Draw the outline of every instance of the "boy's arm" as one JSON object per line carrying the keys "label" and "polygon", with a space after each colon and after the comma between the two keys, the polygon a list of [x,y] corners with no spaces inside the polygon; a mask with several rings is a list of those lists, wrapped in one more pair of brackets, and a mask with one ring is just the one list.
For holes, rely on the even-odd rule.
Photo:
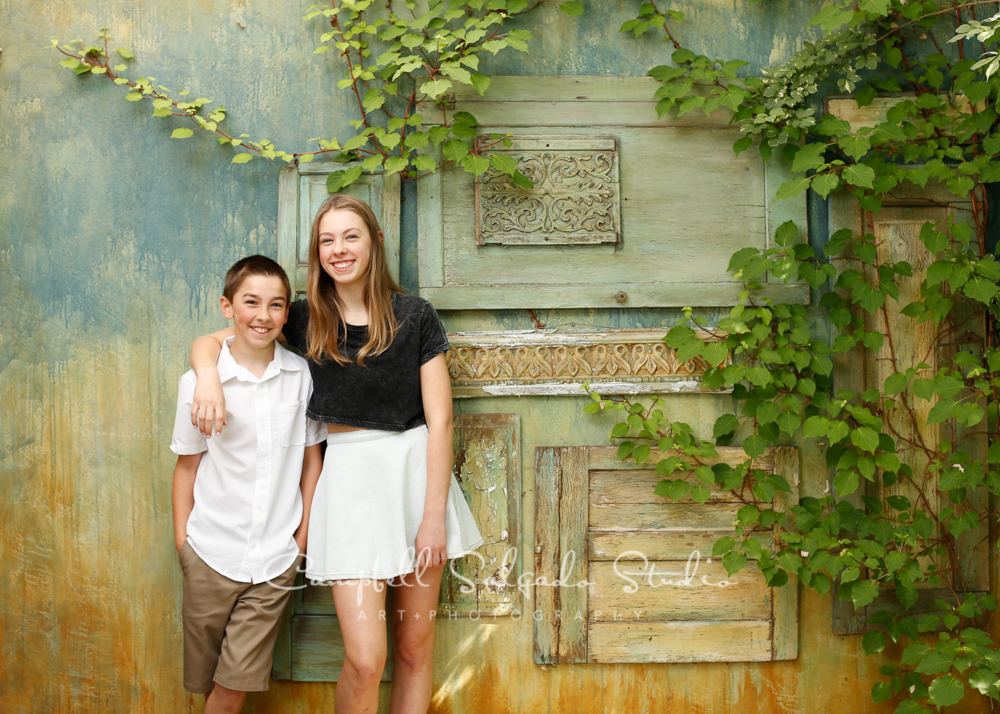
{"label": "boy's arm", "polygon": [[174,470],[172,492],[172,502],[175,537],[175,547],[179,553],[187,537],[186,528],[189,517],[194,505],[193,489],[199,463],[203,453],[179,456]]}
{"label": "boy's arm", "polygon": [[306,551],[309,520],[312,501],[322,468],[322,456],[320,444],[305,447],[300,485],[303,503],[303,509],[302,520],[294,536],[301,554]]}
{"label": "boy's arm", "polygon": [[189,362],[197,377],[197,381],[192,404],[191,421],[206,437],[211,437],[214,423],[216,434],[220,434],[225,423],[225,401],[216,365],[222,346],[227,338],[235,334],[235,327],[228,328],[197,338],[192,345],[189,357]]}

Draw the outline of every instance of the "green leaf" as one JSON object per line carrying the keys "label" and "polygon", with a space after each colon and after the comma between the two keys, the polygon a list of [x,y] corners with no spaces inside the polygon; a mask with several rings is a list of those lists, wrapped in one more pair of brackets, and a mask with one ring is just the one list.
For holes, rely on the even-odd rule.
{"label": "green leaf", "polygon": [[360,178],[362,174],[362,166],[356,166],[346,170],[334,172],[329,175],[327,181],[327,188],[329,193],[335,193],[350,185]]}
{"label": "green leaf", "polygon": [[759,435],[751,435],[746,438],[743,443],[743,450],[751,457],[756,457],[761,455],[765,452],[767,445],[766,439]]}
{"label": "green leaf", "polygon": [[680,64],[692,62],[696,59],[696,55],[690,50],[681,48],[674,51],[671,57],[676,64]]}
{"label": "green leaf", "polygon": [[389,175],[396,173],[405,169],[408,164],[408,158],[393,156],[386,159],[384,166],[384,174]]}
{"label": "green leaf", "polygon": [[63,67],[67,68],[74,69],[81,65],[81,61],[76,58],[71,57],[62,60],[59,64]]}
{"label": "green leaf", "polygon": [[841,178],[846,182],[852,185],[865,188],[873,188],[873,181],[875,177],[875,173],[873,169],[863,164],[855,164],[844,169]]}
{"label": "green leaf", "polygon": [[829,194],[839,186],[840,182],[839,176],[834,172],[820,174],[813,176],[811,186],[812,190],[825,199]]}
{"label": "green leaf", "polygon": [[133,92],[126,95],[125,100],[134,102],[139,101],[143,98],[143,94],[138,92]]}
{"label": "green leaf", "polygon": [[947,706],[955,704],[962,700],[964,696],[964,686],[960,680],[950,676],[943,676],[934,680],[928,689],[931,702],[939,706]]}
{"label": "green leaf", "polygon": [[747,562],[747,557],[743,554],[735,551],[731,551],[722,556],[722,564],[726,569],[728,574],[731,576],[743,569]]}
{"label": "green leaf", "polygon": [[484,94],[491,83],[491,79],[483,73],[473,73],[470,79],[472,85],[480,95]]}
{"label": "green leaf", "polygon": [[438,97],[452,87],[452,82],[447,79],[440,79],[424,82],[420,87],[420,91],[431,98],[436,98]]}
{"label": "green leaf", "polygon": [[823,154],[827,148],[826,144],[820,143],[813,143],[800,147],[796,153],[791,169],[794,172],[798,173],[807,171],[811,169],[815,169],[824,164]]}
{"label": "green leaf", "polygon": [[559,5],[560,10],[568,15],[575,16],[583,15],[584,9],[582,2],[570,1],[568,2],[564,2]]}
{"label": "green leaf", "polygon": [[461,164],[466,171],[475,175],[479,175],[486,172],[490,167],[491,163],[489,159],[485,157],[468,154],[462,159]]}
{"label": "green leaf", "polygon": [[879,434],[873,429],[869,427],[863,426],[851,431],[850,438],[854,445],[866,451],[874,453],[879,444]]}
{"label": "green leaf", "polygon": [[419,154],[413,161],[414,167],[422,171],[431,171],[435,170],[437,165],[432,157],[426,154]]}
{"label": "green leaf", "polygon": [[132,52],[128,49],[123,47],[119,47],[116,51],[118,55],[125,59],[132,59],[134,56]]}
{"label": "green leaf", "polygon": [[246,163],[252,160],[254,154],[246,152],[238,152],[233,158],[231,163],[240,164]]}
{"label": "green leaf", "polygon": [[849,135],[840,138],[839,143],[842,150],[855,161],[859,161],[871,148],[871,143],[866,137]]}
{"label": "green leaf", "polygon": [[794,221],[790,220],[781,224],[777,229],[775,233],[775,244],[779,246],[787,246],[792,244],[799,235],[799,230]]}
{"label": "green leaf", "polygon": [[489,155],[489,160],[494,169],[504,174],[511,175],[517,170],[517,164],[515,159],[507,154],[495,153]]}
{"label": "green leaf", "polygon": [[857,581],[851,591],[851,598],[855,608],[860,608],[872,602],[878,594],[879,588],[877,581],[869,580]]}
{"label": "green leaf", "polygon": [[876,654],[884,649],[886,642],[886,638],[884,633],[880,631],[871,631],[864,634],[862,642],[862,645],[866,655]]}
{"label": "green leaf", "polygon": [[724,342],[712,342],[704,345],[701,351],[701,357],[711,366],[716,367],[722,363],[729,355],[729,349]]}
{"label": "green leaf", "polygon": [[469,152],[468,146],[464,141],[458,140],[451,140],[444,143],[442,149],[445,158],[454,162],[460,162]]}
{"label": "green leaf", "polygon": [[809,187],[811,180],[809,177],[797,177],[785,182],[781,184],[777,191],[775,200],[778,201],[798,196]]}
{"label": "green leaf", "polygon": [[713,430],[713,436],[716,438],[732,433],[738,428],[739,424],[738,418],[733,414],[724,414],[716,420]]}
{"label": "green leaf", "polygon": [[192,129],[186,128],[176,128],[172,133],[170,138],[183,139],[191,137],[194,133]]}

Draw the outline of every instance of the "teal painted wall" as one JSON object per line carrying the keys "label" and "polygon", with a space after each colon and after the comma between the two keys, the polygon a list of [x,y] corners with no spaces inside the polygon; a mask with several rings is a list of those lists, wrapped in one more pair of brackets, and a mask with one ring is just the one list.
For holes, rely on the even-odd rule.
{"label": "teal painted wall", "polygon": [[[168,139],[178,120],[154,120],[148,103],[126,103],[124,93],[99,76],[78,78],[60,67],[48,37],[92,39],[102,24],[137,56],[130,67],[173,89],[188,88],[227,106],[229,128],[298,151],[311,136],[348,135],[354,99],[334,86],[340,71],[332,55],[312,55],[321,28],[300,21],[306,5],[254,0],[179,0],[169,3],[52,0],[43,4],[0,0],[0,357],[0,628],[2,632],[0,706],[4,712],[197,711],[200,700],[182,690],[179,573],[171,546],[170,486],[173,457],[168,448],[176,388],[193,337],[224,325],[217,306],[224,272],[233,261],[249,253],[276,254],[277,165],[261,161],[233,167],[230,153],[205,136],[183,141]],[[836,706],[862,710],[878,663],[864,658],[855,639],[830,635],[828,602],[812,597],[804,601],[801,660],[773,665],[685,665],[570,667],[544,672],[531,664],[531,622],[442,626],[435,711],[540,711],[579,706],[596,711],[683,711],[693,701],[705,711],[823,711]],[[618,25],[635,14],[639,2],[589,0],[584,18],[569,18],[548,4],[521,23],[537,34],[529,55],[509,54],[483,63],[491,74],[640,75],[668,58],[668,45],[651,35],[638,40],[617,34]],[[797,46],[814,4],[806,2],[712,2],[673,5],[689,14],[678,35],[696,52],[749,59],[753,69],[786,58]],[[581,400],[532,398],[462,401],[460,410],[522,412],[525,544],[533,538],[533,449],[538,445],[604,443],[609,424],[580,416]],[[548,311],[539,305],[538,317],[552,327],[670,326],[677,313],[653,310]],[[333,685],[275,683],[268,694],[249,698],[246,711],[292,711],[332,707]],[[525,329],[532,326],[526,312],[445,314],[450,329]],[[704,428],[726,404],[727,397],[681,396],[668,400],[672,415]],[[416,285],[415,185],[404,187],[403,280],[412,291]],[[804,491],[821,488],[820,457],[803,445]],[[823,207],[813,207],[813,226],[825,224]]]}

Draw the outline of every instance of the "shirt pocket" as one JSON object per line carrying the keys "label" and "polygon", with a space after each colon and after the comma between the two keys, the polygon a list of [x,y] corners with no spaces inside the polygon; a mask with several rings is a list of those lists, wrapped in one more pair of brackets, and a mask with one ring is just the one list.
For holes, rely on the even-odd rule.
{"label": "shirt pocket", "polygon": [[278,441],[280,446],[285,447],[297,446],[305,444],[306,429],[305,402],[292,402],[277,404],[278,424]]}

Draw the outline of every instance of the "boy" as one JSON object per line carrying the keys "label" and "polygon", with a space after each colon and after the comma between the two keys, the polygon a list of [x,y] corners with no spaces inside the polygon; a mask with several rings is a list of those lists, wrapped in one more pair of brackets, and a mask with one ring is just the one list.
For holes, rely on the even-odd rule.
{"label": "boy", "polygon": [[313,387],[306,360],[274,343],[287,318],[291,291],[286,273],[274,260],[258,255],[239,260],[227,273],[221,305],[224,316],[235,321],[235,334],[227,340],[217,363],[227,406],[225,432],[207,440],[190,420],[196,376],[192,370],[181,376],[171,450],[178,455],[173,484],[175,539],[183,575],[184,685],[189,692],[206,694],[205,714],[240,711],[247,691],[268,690],[272,655],[282,612],[290,594],[305,545],[310,506],[321,469],[320,443],[326,438],[324,425],[306,419],[305,410]]}

